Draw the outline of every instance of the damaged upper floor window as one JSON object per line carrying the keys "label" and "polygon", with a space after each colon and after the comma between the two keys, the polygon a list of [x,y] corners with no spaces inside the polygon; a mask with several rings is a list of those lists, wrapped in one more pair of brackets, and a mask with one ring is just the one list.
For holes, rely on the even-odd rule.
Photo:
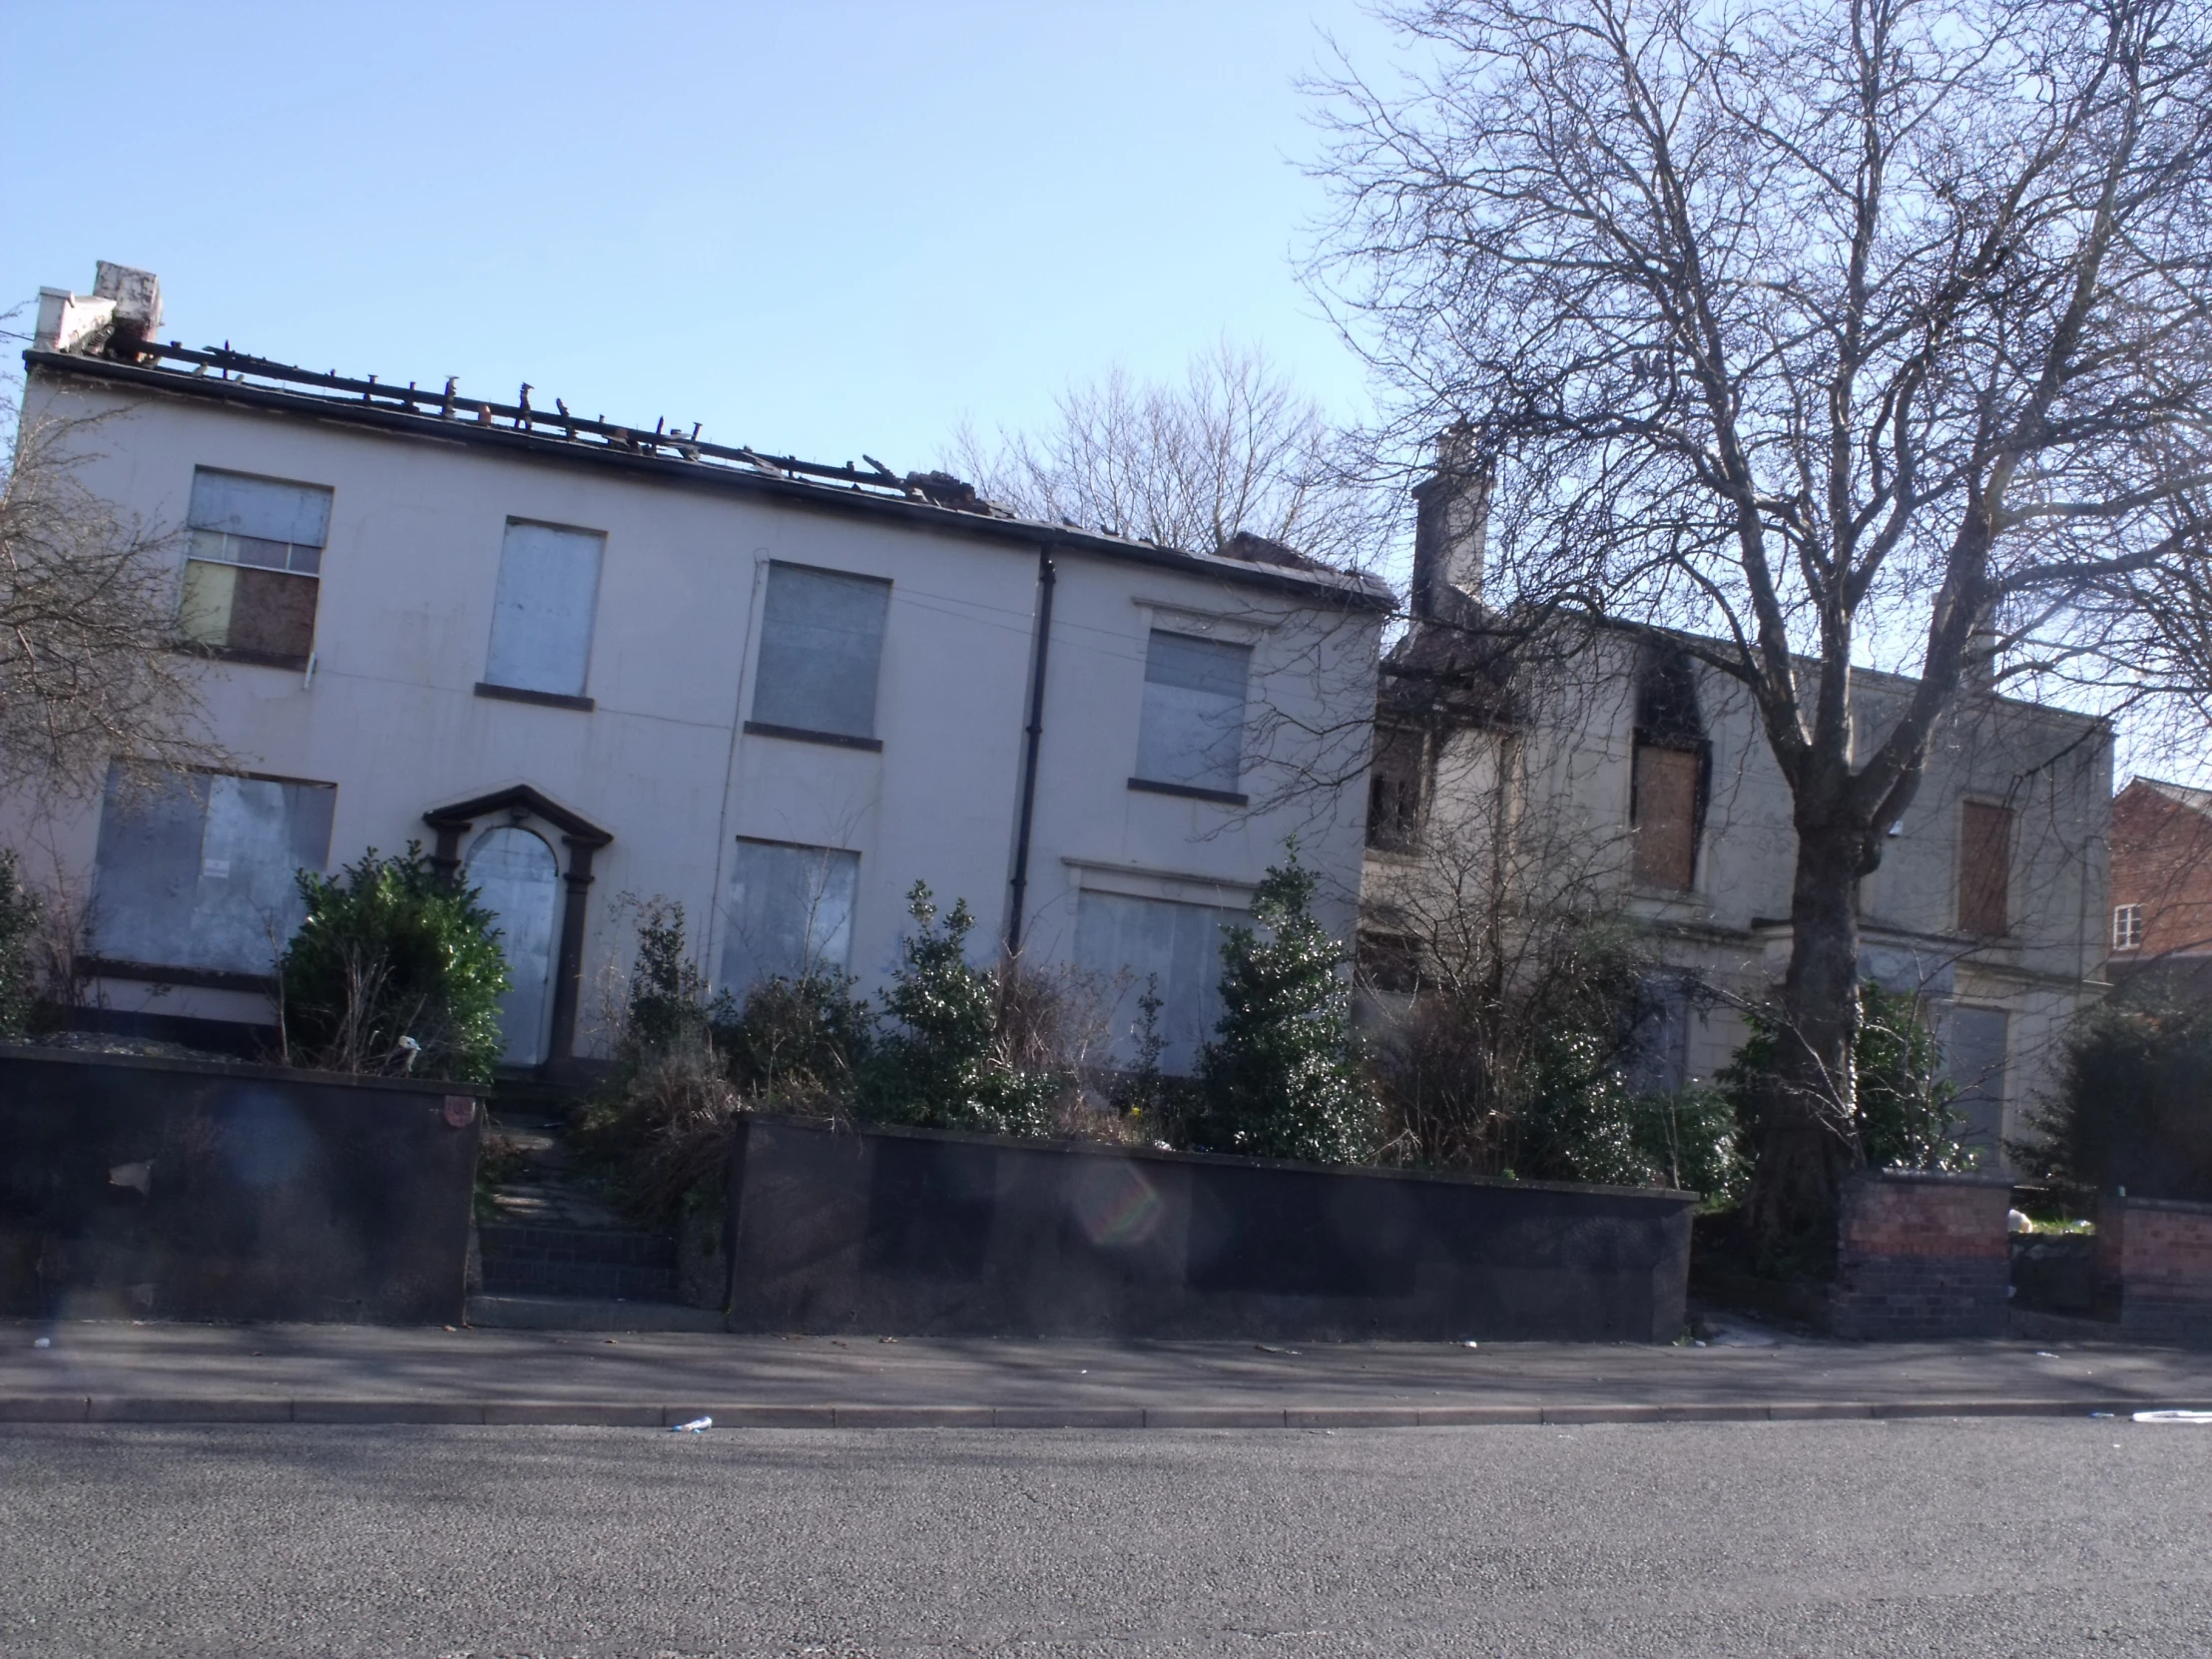
{"label": "damaged upper floor window", "polygon": [[510,518],[504,532],[485,678],[488,688],[530,692],[548,698],[581,699],[586,689],[606,536],[601,532]]}
{"label": "damaged upper floor window", "polygon": [[1705,808],[1707,745],[1698,697],[1695,669],[1684,652],[1655,648],[1647,653],[1638,675],[1631,781],[1632,879],[1638,887],[1682,893],[1694,889]]}
{"label": "damaged upper floor window", "polygon": [[1366,839],[1370,847],[1385,850],[1408,850],[1417,840],[1425,792],[1426,747],[1423,733],[1402,728],[1378,727],[1371,766]]}
{"label": "damaged upper floor window", "polygon": [[285,668],[303,668],[312,654],[322,558],[327,541],[333,492],[327,487],[258,477],[204,467],[196,469],[187,524],[189,540],[179,624],[187,642],[221,656]]}
{"label": "damaged upper floor window", "polygon": [[1968,801],[1961,804],[1957,888],[1957,921],[1960,932],[1986,937],[1997,937],[2009,932],[2009,879],[2015,833],[2015,813],[2003,805]]}

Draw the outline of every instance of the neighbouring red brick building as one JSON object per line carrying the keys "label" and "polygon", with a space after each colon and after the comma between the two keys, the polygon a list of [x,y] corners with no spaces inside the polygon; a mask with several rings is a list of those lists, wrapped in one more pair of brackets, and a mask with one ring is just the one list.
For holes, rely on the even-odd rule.
{"label": "neighbouring red brick building", "polygon": [[2117,979],[2156,963],[2186,968],[2212,982],[2212,792],[2137,777],[2114,799],[2111,826],[2111,975]]}

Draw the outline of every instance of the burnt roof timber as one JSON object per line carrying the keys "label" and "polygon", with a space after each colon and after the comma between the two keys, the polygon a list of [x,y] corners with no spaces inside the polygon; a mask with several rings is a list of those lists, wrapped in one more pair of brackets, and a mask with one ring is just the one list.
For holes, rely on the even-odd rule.
{"label": "burnt roof timber", "polygon": [[[1386,585],[1372,577],[1329,569],[1301,572],[1169,548],[1073,527],[967,511],[932,503],[891,474],[812,463],[552,412],[454,395],[449,415],[443,391],[303,371],[224,349],[195,351],[168,344],[142,350],[202,364],[194,373],[69,352],[25,350],[27,368],[271,411],[300,413],[390,432],[476,443],[568,462],[580,461],[675,481],[746,491],[831,511],[860,512],[933,530],[1013,543],[1032,553],[1041,545],[1199,575],[1297,596],[1309,603],[1351,610],[1389,611],[1395,604]],[[354,395],[331,397],[207,373],[207,367],[227,366],[227,371],[282,379]],[[590,443],[565,435],[570,427],[610,435],[606,442]],[[485,409],[504,426],[476,418]]]}

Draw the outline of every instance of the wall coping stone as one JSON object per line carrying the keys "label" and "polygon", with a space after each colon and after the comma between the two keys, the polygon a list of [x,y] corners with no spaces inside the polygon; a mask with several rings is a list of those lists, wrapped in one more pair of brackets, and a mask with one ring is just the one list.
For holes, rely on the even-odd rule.
{"label": "wall coping stone", "polygon": [[1863,1182],[1889,1184],[1930,1184],[1973,1188],[2014,1188],[2016,1184],[2009,1176],[1979,1174],[1970,1172],[1948,1172],[1887,1168],[1855,1171],[1852,1178]]}
{"label": "wall coping stone", "polygon": [[1503,1178],[1450,1171],[1327,1164],[1246,1155],[1162,1150],[1155,1147],[1123,1147],[1073,1139],[1022,1137],[884,1123],[831,1121],[777,1113],[748,1113],[739,1119],[829,1135],[864,1134],[995,1147],[1023,1151],[1173,1164],[1194,1164],[1313,1173],[1322,1175],[1525,1191],[1600,1195],[1686,1207],[1700,1202],[1703,1195],[1683,1190]]}
{"label": "wall coping stone", "polygon": [[2212,1216],[2212,1203],[2154,1198],[2122,1197],[2107,1195],[2099,1199],[2100,1203],[2120,1206],[2130,1210],[2140,1210]]}
{"label": "wall coping stone", "polygon": [[492,1095],[494,1084],[459,1080],[360,1075],[220,1059],[195,1060],[176,1057],[65,1049],[33,1044],[0,1044],[0,1059],[18,1059],[88,1066],[112,1066],[121,1068],[365,1089],[432,1096],[461,1095],[482,1098]]}

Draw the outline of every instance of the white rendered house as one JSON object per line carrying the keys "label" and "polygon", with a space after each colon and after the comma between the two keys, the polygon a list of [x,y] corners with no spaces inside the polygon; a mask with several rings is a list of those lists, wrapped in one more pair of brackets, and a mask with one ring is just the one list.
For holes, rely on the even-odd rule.
{"label": "white rendered house", "polygon": [[680,900],[711,977],[739,992],[763,975],[827,962],[876,984],[891,962],[915,880],[977,913],[977,946],[1095,973],[1123,1033],[1144,980],[1158,976],[1172,1063],[1187,1063],[1210,1021],[1219,930],[1294,833],[1347,936],[1361,879],[1365,771],[1385,589],[1248,537],[1212,556],[1009,517],[948,477],[810,463],[572,416],[565,408],[303,372],[229,351],[158,345],[159,289],[146,275],[105,267],[94,297],[46,290],[27,367],[26,422],[77,421],[84,482],[146,524],[174,530],[180,629],[206,656],[204,695],[217,739],[239,763],[134,806],[109,798],[58,822],[6,803],[0,832],[37,878],[86,896],[96,1019],[154,1029],[173,1019],[267,1026],[274,952],[297,920],[290,875],[420,839],[480,888],[500,916],[516,984],[506,1006],[509,1063],[556,1066],[601,1044],[597,985],[628,959],[635,898]]}

